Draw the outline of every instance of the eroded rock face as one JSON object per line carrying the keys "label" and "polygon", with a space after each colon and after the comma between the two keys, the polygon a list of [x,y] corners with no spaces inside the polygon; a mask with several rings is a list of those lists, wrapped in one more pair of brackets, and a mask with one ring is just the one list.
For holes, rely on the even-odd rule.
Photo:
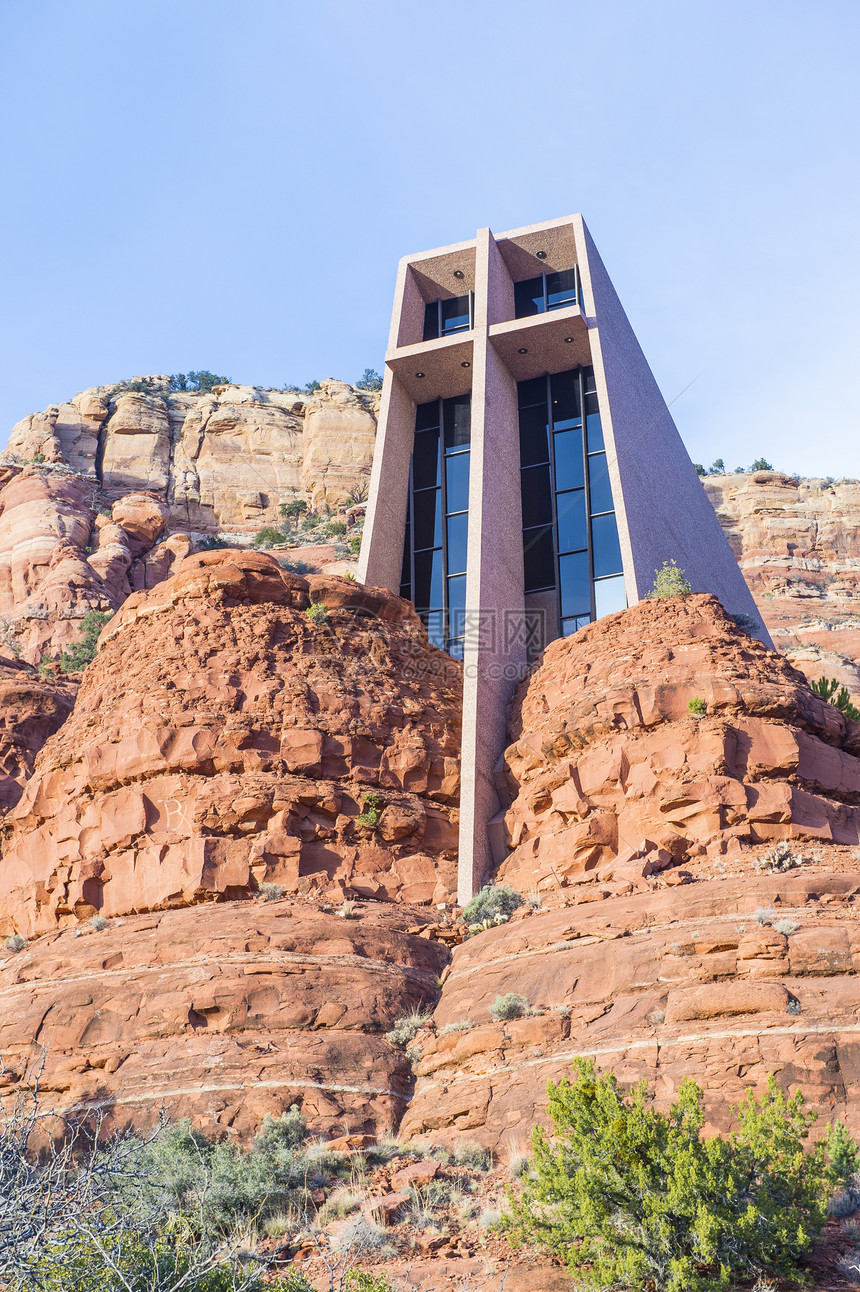
{"label": "eroded rock face", "polygon": [[[839,678],[860,705],[860,518],[860,482],[798,479],[776,471],[707,478],[703,483],[777,648],[788,653],[793,663],[811,679],[824,675]],[[807,654],[810,648],[824,656]]]}
{"label": "eroded rock face", "polygon": [[410,912],[380,904],[348,921],[303,903],[255,901],[118,919],[99,932],[89,928],[50,934],[14,956],[0,949],[0,988],[5,1002],[0,1021],[0,1050],[9,1069],[19,1073],[44,1049],[46,1061],[40,1089],[47,1103],[69,1110],[100,1106],[115,1127],[152,1125],[164,1104],[173,1118],[187,1116],[209,1133],[230,1130],[246,1138],[255,1134],[264,1117],[299,1103],[313,1132],[384,1132],[396,1128],[412,1081],[407,1059],[383,1037],[397,1018],[433,1002],[437,977],[448,955],[439,944],[407,934]]}
{"label": "eroded rock face", "polygon": [[[498,876],[523,892],[534,886],[549,891],[600,879],[621,890],[656,872],[701,858],[737,855],[744,846],[794,838],[857,844],[860,827],[860,728],[810,692],[803,677],[783,658],[737,628],[712,596],[698,595],[682,600],[646,601],[553,643],[515,698],[506,764],[515,798],[504,822],[512,850]],[[706,704],[706,715],[697,717],[688,707],[696,699]]]}
{"label": "eroded rock face", "polygon": [[77,688],[74,682],[39,678],[34,671],[15,661],[0,658],[0,817],[19,801],[26,781],[32,772],[36,756],[48,738],[56,732],[71,712]]}
{"label": "eroded rock face", "polygon": [[[786,1091],[800,1087],[824,1120],[839,1115],[856,1134],[860,1127],[860,1031],[857,1020],[860,1003],[860,868],[855,855],[842,856],[843,874],[824,862],[777,875],[746,873],[556,910],[537,912],[474,937],[455,950],[431,1030],[418,1034],[417,1088],[400,1130],[401,1136],[429,1135],[434,1143],[468,1135],[509,1155],[527,1147],[533,1123],[546,1124],[546,1082],[568,1076],[575,1055],[592,1055],[627,1084],[646,1078],[663,1108],[673,1100],[683,1077],[692,1077],[704,1088],[709,1125],[724,1130],[730,1125],[730,1110],[749,1085],[761,1090],[772,1072]],[[498,996],[513,992],[525,996],[537,1013],[507,1022],[494,1022],[489,1009]]]}
{"label": "eroded rock face", "polygon": [[[213,551],[188,558],[151,592],[132,594],[103,634],[99,656],[87,671],[72,716],[42,751],[23,798],[10,815],[0,875],[1,927],[30,936],[100,914],[109,916],[239,897],[273,882],[290,892],[326,890],[414,903],[447,900],[455,888],[461,667],[430,645],[412,607],[398,598],[339,578],[306,580],[285,572],[271,556],[239,551]],[[304,613],[310,602],[327,608],[327,623]],[[368,809],[367,792],[380,796]]]}

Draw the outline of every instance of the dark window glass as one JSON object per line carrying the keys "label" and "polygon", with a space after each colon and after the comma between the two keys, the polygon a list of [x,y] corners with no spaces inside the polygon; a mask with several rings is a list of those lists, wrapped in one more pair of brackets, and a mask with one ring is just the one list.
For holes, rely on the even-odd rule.
{"label": "dark window glass", "polygon": [[469,394],[459,397],[447,399],[443,403],[444,417],[444,443],[446,451],[469,445],[470,441],[470,416],[471,402]]}
{"label": "dark window glass", "polygon": [[521,409],[535,405],[546,405],[546,377],[538,377],[520,382],[517,386],[518,396],[518,407]]}
{"label": "dark window glass", "polygon": [[584,615],[563,619],[561,623],[562,636],[567,636],[572,634],[592,621],[590,615]]}
{"label": "dark window glass", "polygon": [[439,466],[439,432],[436,428],[415,434],[412,463],[413,489],[418,490],[434,486],[440,483]]}
{"label": "dark window glass", "polygon": [[468,513],[464,512],[447,518],[447,548],[448,570],[449,574],[460,574],[466,570],[467,548]]}
{"label": "dark window glass", "polygon": [[563,306],[576,303],[576,274],[574,269],[546,274],[547,309],[561,308]]}
{"label": "dark window glass", "polygon": [[524,549],[524,591],[530,592],[555,586],[555,567],[553,541],[551,527],[523,531]]}
{"label": "dark window glass", "polygon": [[469,503],[469,466],[470,454],[466,452],[448,456],[445,461],[447,497],[447,506],[448,512],[467,511]]}
{"label": "dark window glass", "polygon": [[441,489],[419,491],[414,494],[414,543],[416,551],[439,546],[441,542]]}
{"label": "dark window glass", "polygon": [[[407,522],[405,529],[403,555],[401,578],[401,595],[409,596],[411,591],[411,525]],[[404,586],[410,590],[404,594],[403,590]]]}
{"label": "dark window glass", "polygon": [[538,466],[521,471],[522,520],[524,528],[551,523],[552,517],[550,470],[548,466]]}
{"label": "dark window glass", "polygon": [[416,432],[419,432],[440,426],[440,403],[438,399],[418,405],[416,411]]}
{"label": "dark window glass", "polygon": [[439,320],[438,301],[434,301],[425,305],[423,336],[424,341],[438,338],[439,334]]}
{"label": "dark window glass", "polygon": [[563,429],[579,422],[581,417],[579,378],[578,370],[554,375],[551,379],[551,391],[553,424],[556,429]]}
{"label": "dark window glass", "polygon": [[469,296],[466,295],[441,301],[441,334],[444,336],[452,333],[469,329],[470,323]]}
{"label": "dark window glass", "polygon": [[514,285],[515,295],[515,316],[519,318],[544,312],[545,308],[543,280],[543,274],[537,277],[519,282]]}
{"label": "dark window glass", "polygon": [[462,637],[465,632],[465,603],[466,576],[464,574],[448,578],[449,636],[456,637]]}
{"label": "dark window glass", "polygon": [[427,629],[430,643],[440,649],[445,650],[444,612],[442,609],[432,609],[418,612]]}
{"label": "dark window glass", "polygon": [[597,413],[587,415],[586,422],[586,429],[588,449],[589,453],[604,450],[604,440],[600,415]]}
{"label": "dark window glass", "polygon": [[520,465],[524,467],[545,463],[549,461],[547,409],[545,399],[543,404],[522,409],[519,413]]}
{"label": "dark window glass", "polygon": [[554,437],[554,445],[556,480],[556,489],[561,490],[585,487],[582,436],[582,430],[578,428],[573,430],[556,433]]}
{"label": "dark window glass", "polygon": [[558,529],[558,552],[578,551],[587,547],[587,526],[584,489],[557,494],[556,501]]}
{"label": "dark window glass", "polygon": [[561,557],[559,561],[561,608],[562,617],[586,615],[590,614],[591,602],[590,584],[587,551]]}
{"label": "dark window glass", "polygon": [[595,513],[612,511],[614,507],[605,453],[600,453],[589,456],[589,480],[591,512]]}
{"label": "dark window glass", "polygon": [[447,646],[447,652],[454,659],[462,661],[464,658],[464,640],[462,639],[449,640]]}
{"label": "dark window glass", "polygon": [[596,391],[596,383],[593,366],[584,366],[582,370],[584,390],[586,394],[592,393]]}
{"label": "dark window glass", "polygon": [[622,573],[623,569],[615,515],[610,513],[592,518],[592,537],[594,576],[598,578]]}
{"label": "dark window glass", "polygon": [[441,548],[433,551],[417,552],[414,557],[415,577],[414,602],[416,606],[423,608],[434,608],[443,606],[443,569],[442,552]]}

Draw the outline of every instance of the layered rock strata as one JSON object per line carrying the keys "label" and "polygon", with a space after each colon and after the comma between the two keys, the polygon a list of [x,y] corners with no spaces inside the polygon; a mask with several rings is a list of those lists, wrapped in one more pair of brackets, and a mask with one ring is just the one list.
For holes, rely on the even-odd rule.
{"label": "layered rock strata", "polygon": [[498,874],[524,893],[534,886],[547,893],[600,879],[621,891],[652,873],[703,859],[736,855],[752,844],[798,838],[856,845],[860,833],[860,727],[812,693],[803,676],[783,658],[740,630],[711,595],[645,602],[552,643],[515,698],[512,715],[513,741],[504,756],[513,802],[503,821],[511,850]]}
{"label": "layered rock strata", "polygon": [[[800,1087],[823,1118],[842,1116],[855,1134],[860,1130],[860,868],[855,854],[844,858],[848,873],[838,873],[829,862],[803,865],[780,876],[744,872],[721,878],[533,914],[472,938],[455,950],[431,1030],[418,1035],[417,1089],[401,1126],[401,1136],[429,1135],[433,1142],[469,1135],[510,1157],[527,1147],[533,1123],[546,1124],[546,1082],[569,1075],[574,1056],[593,1055],[627,1084],[646,1078],[665,1108],[686,1076],[704,1087],[709,1124],[724,1130],[746,1086],[762,1089],[770,1073],[786,1091]],[[498,997],[513,992],[524,996],[535,1013],[509,1021],[494,1021],[489,1010]]]}
{"label": "layered rock strata", "polygon": [[703,482],[774,642],[808,677],[835,676],[860,702],[860,480],[801,479],[772,471],[707,478]]}
{"label": "layered rock strata", "polygon": [[33,770],[36,756],[49,737],[54,734],[68,717],[73,707],[77,686],[71,681],[39,678],[33,670],[17,661],[0,658],[0,815],[4,814],[19,801],[25,784]]}
{"label": "layered rock strata", "polygon": [[321,889],[411,903],[448,900],[455,886],[461,667],[431,646],[410,604],[339,577],[301,579],[264,554],[226,550],[191,556],[151,592],[132,594],[103,634],[99,654],[86,673],[71,717],[43,749],[21,800],[7,819],[0,882],[1,930],[30,936],[100,914],[110,916],[236,898],[271,882],[290,892]]}
{"label": "layered rock strata", "polygon": [[258,901],[116,919],[99,931],[88,927],[49,934],[16,955],[0,950],[0,1048],[6,1067],[0,1090],[8,1090],[45,1055],[39,1086],[46,1103],[73,1111],[100,1109],[113,1127],[152,1125],[163,1106],[174,1119],[187,1116],[207,1132],[231,1131],[249,1138],[265,1117],[299,1103],[314,1133],[386,1132],[395,1129],[407,1100],[412,1077],[404,1052],[385,1041],[384,1034],[398,1017],[432,1003],[446,954],[440,945],[405,932],[414,914],[382,904],[347,921],[304,902]]}

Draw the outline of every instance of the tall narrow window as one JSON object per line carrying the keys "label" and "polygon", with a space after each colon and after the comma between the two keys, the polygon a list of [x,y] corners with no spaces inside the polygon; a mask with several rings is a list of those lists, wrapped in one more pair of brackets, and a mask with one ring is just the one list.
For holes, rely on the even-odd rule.
{"label": "tall narrow window", "polygon": [[466,331],[473,327],[474,307],[474,294],[470,292],[463,296],[436,300],[426,304],[425,309],[423,336],[424,341],[435,339]]}
{"label": "tall narrow window", "polygon": [[431,401],[417,407],[400,594],[413,601],[427,629],[432,643],[462,659],[465,628],[465,601],[470,445],[470,395]]}
{"label": "tall narrow window", "polygon": [[559,633],[566,636],[596,618],[626,606],[622,561],[593,373],[590,366],[520,382],[518,388],[525,593],[555,593]]}
{"label": "tall narrow window", "polygon": [[582,303],[578,266],[568,270],[541,274],[533,278],[514,283],[515,303],[515,317],[520,318]]}

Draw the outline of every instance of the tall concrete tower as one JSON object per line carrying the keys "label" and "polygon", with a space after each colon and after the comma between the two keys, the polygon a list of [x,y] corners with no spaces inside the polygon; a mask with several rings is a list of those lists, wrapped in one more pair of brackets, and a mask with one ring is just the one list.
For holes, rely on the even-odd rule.
{"label": "tall concrete tower", "polygon": [[495,236],[485,228],[472,240],[406,257],[399,265],[359,578],[413,600],[434,643],[464,661],[459,897],[466,902],[504,852],[497,775],[506,740],[509,703],[518,679],[547,642],[645,597],[662,562],[675,559],[697,591],[715,593],[727,610],[757,617],[755,605],[581,216],[577,215]]}

